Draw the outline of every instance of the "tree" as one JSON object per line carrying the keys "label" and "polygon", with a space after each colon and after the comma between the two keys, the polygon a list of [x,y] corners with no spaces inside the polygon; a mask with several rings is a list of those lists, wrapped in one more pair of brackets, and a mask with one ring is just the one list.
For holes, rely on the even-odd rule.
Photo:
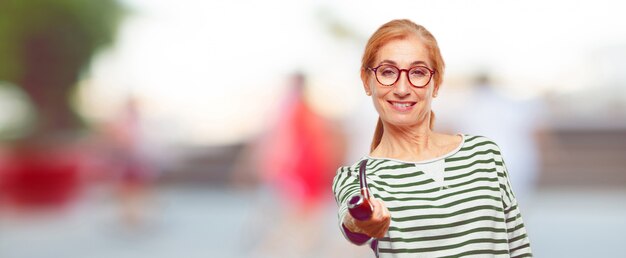
{"label": "tree", "polygon": [[82,73],[88,68],[91,59],[97,51],[112,43],[123,11],[117,0],[0,0],[0,81],[6,81],[22,87],[31,99],[37,116],[35,128],[27,138],[37,140],[77,130],[81,127],[81,120],[72,108],[70,98]]}

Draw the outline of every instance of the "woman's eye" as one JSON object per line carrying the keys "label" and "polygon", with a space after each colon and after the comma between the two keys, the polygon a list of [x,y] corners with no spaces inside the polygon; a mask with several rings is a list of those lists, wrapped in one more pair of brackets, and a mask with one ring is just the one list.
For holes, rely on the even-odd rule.
{"label": "woman's eye", "polygon": [[427,75],[427,74],[424,70],[420,69],[415,69],[413,70],[412,70],[410,75],[414,77],[423,77]]}
{"label": "woman's eye", "polygon": [[381,75],[382,75],[386,77],[390,76],[394,76],[396,75],[396,71],[393,69],[384,69],[381,71]]}

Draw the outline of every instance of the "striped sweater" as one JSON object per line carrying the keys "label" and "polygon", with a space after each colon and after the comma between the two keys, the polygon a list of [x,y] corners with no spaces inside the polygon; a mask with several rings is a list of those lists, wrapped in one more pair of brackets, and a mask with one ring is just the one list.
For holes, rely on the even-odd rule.
{"label": "striped sweater", "polygon": [[[363,157],[368,160],[366,172],[370,191],[377,198],[383,200],[391,215],[391,225],[385,237],[378,239],[374,249],[378,257],[532,257],[529,241],[515,197],[511,189],[507,171],[498,146],[493,141],[481,136],[463,135],[462,144],[451,152],[438,158],[419,162],[410,162],[385,158]],[[335,177],[332,188],[339,207],[339,216],[340,226],[347,211],[347,199],[359,191],[358,171],[359,161],[353,165],[339,168]]]}

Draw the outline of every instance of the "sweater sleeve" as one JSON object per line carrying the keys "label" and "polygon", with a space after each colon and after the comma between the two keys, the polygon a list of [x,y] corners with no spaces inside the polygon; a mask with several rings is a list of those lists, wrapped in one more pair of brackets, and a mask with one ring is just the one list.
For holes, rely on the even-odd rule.
{"label": "sweater sleeve", "polygon": [[338,211],[339,226],[344,237],[352,243],[358,245],[362,245],[372,239],[368,236],[363,234],[351,232],[343,225],[343,221],[348,211],[347,203],[350,197],[359,192],[359,183],[357,175],[359,173],[355,173],[356,169],[352,167],[340,167],[337,172],[334,178],[332,188],[336,202],[339,208]]}
{"label": "sweater sleeve", "polygon": [[508,238],[509,252],[511,257],[532,257],[532,253],[529,240],[518,205],[516,198],[511,187],[509,176],[505,163],[501,155],[496,155],[496,164],[503,204],[506,227]]}

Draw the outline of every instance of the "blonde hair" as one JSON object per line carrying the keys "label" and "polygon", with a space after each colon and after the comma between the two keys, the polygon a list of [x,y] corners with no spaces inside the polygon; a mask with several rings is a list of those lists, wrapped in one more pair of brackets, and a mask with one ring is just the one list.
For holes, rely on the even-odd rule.
{"label": "blonde hair", "polygon": [[[442,84],[445,64],[436,40],[432,34],[425,28],[407,19],[400,19],[398,20],[393,20],[384,24],[374,32],[367,42],[362,59],[362,63],[360,71],[360,75],[363,83],[366,83],[371,75],[368,70],[373,64],[381,47],[393,40],[404,39],[411,35],[416,36],[420,39],[427,49],[429,54],[429,58],[435,71],[433,78],[435,85],[438,86]],[[370,150],[373,151],[380,143],[383,133],[383,126],[382,121],[379,117]],[[431,109],[430,116],[430,128],[433,128],[435,116]]]}

